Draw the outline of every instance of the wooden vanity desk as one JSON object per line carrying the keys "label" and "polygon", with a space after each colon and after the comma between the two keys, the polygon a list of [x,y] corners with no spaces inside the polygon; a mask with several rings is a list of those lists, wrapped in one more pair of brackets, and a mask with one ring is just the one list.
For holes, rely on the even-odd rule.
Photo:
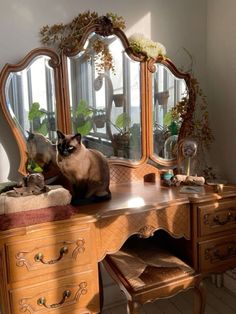
{"label": "wooden vanity desk", "polygon": [[205,187],[205,192],[201,194],[185,194],[179,193],[179,188],[162,187],[158,183],[144,183],[142,180],[111,185],[112,200],[95,204],[74,207],[70,205],[63,207],[43,209],[24,213],[24,219],[20,219],[21,213],[11,214],[1,218],[0,247],[0,256],[1,270],[0,274],[1,308],[3,314],[32,313],[99,313],[99,281],[98,262],[102,261],[106,254],[113,253],[119,250],[127,239],[132,235],[137,234],[141,237],[147,238],[153,235],[156,230],[163,229],[174,239],[185,239],[183,243],[186,256],[195,270],[205,275],[215,272],[220,272],[236,266],[236,188],[226,186],[221,194],[212,193],[212,187]]}
{"label": "wooden vanity desk", "polygon": [[[35,48],[16,64],[7,63],[0,73],[0,106],[19,147],[20,155],[19,173],[26,176],[26,168],[34,173],[40,164],[46,178],[50,178],[50,166],[56,165],[54,155],[42,162],[42,153],[35,142],[36,148],[27,151],[27,141],[30,137],[25,130],[31,130],[31,141],[37,133],[46,134],[51,143],[43,152],[51,150],[57,139],[56,129],[66,134],[76,134],[82,128],[86,147],[96,149],[108,157],[111,166],[111,184],[112,200],[75,207],[71,205],[0,215],[0,314],[39,313],[56,313],[61,314],[98,313],[100,309],[99,273],[98,264],[109,254],[116,253],[131,236],[136,235],[145,238],[153,236],[157,243],[166,240],[165,244],[188,263],[195,271],[205,276],[213,272],[221,272],[236,266],[236,187],[226,186],[221,193],[214,193],[212,187],[206,186],[204,192],[197,194],[181,194],[178,187],[164,187],[159,184],[160,169],[170,170],[177,167],[176,150],[180,141],[191,136],[196,99],[196,87],[190,74],[181,72],[163,52],[152,58],[144,51],[136,51],[122,30],[107,17],[85,18],[90,22],[83,30],[80,38],[58,51],[59,46]],[[32,98],[34,90],[46,90],[43,99]],[[109,62],[98,64],[100,52],[109,57]],[[144,182],[145,175],[157,176],[152,182]],[[105,118],[103,126],[94,123],[101,117]],[[46,77],[40,82],[30,77]],[[103,71],[97,69],[97,65],[103,65]],[[184,110],[179,111],[179,104],[184,105]],[[102,51],[97,52],[97,47],[103,47]],[[170,124],[166,125],[166,116]]]}

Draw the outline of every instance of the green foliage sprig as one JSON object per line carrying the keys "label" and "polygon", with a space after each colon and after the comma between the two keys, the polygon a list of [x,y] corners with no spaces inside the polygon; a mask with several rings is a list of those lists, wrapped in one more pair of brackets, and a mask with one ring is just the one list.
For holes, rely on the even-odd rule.
{"label": "green foliage sprig", "polygon": [[29,111],[28,116],[29,121],[32,121],[34,130],[35,131],[46,136],[48,132],[48,121],[47,112],[43,109],[40,108],[40,104],[38,102],[33,102]]}

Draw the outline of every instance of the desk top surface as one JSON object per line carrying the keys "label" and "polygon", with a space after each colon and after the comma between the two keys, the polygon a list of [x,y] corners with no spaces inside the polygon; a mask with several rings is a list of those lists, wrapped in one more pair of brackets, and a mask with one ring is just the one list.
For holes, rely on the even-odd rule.
{"label": "desk top surface", "polygon": [[14,228],[25,227],[46,222],[66,220],[71,218],[80,219],[82,224],[83,223],[94,221],[108,217],[120,215],[127,215],[166,207],[192,203],[200,203],[210,201],[216,201],[225,198],[236,196],[236,186],[225,186],[221,193],[214,193],[212,186],[204,186],[202,193],[180,193],[180,187],[163,187],[158,184],[153,183],[133,182],[132,183],[128,183],[113,185],[111,187],[112,196],[111,200],[86,205],[76,206],[69,205],[65,206],[58,206],[34,210],[30,210],[4,215],[0,215],[0,231],[8,230]]}

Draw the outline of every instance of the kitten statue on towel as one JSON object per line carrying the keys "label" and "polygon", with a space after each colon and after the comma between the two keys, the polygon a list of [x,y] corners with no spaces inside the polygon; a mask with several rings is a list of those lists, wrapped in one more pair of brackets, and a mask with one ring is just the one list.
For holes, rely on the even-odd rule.
{"label": "kitten statue on towel", "polygon": [[98,151],[93,149],[87,149],[83,144],[81,140],[81,134],[71,135],[66,135],[59,131],[57,131],[58,138],[57,147],[57,163],[62,173],[73,185],[74,191],[73,193],[72,204],[80,204],[106,200],[111,198],[111,194],[109,188],[110,179],[109,166],[107,161],[104,155]]}

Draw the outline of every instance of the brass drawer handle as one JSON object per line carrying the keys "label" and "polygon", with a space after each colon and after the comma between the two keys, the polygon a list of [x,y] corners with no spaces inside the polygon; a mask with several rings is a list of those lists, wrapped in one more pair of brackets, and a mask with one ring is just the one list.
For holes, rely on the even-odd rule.
{"label": "brass drawer handle", "polygon": [[55,308],[60,307],[63,303],[64,305],[65,300],[71,296],[71,292],[70,290],[66,290],[63,292],[63,296],[61,301],[57,303],[49,305],[46,304],[46,298],[44,297],[42,297],[37,300],[37,304],[41,306],[43,306],[49,309],[51,308]]}
{"label": "brass drawer handle", "polygon": [[215,247],[209,248],[208,247],[205,251],[205,259],[210,261],[212,263],[219,261],[224,261],[228,259],[232,258],[236,256],[236,247],[235,243],[232,243],[232,244],[228,246],[226,252],[225,250],[225,254],[220,253],[220,249]]}
{"label": "brass drawer handle", "polygon": [[54,264],[62,259],[63,255],[68,253],[68,248],[65,246],[60,249],[59,257],[57,259],[53,260],[45,261],[44,259],[44,255],[42,253],[38,253],[34,256],[34,260],[37,262],[40,262],[44,264]]}
{"label": "brass drawer handle", "polygon": [[215,250],[214,253],[213,252],[215,258],[222,261],[232,257],[235,256],[236,252],[236,249],[232,247],[228,247],[227,249],[227,253],[225,254],[221,254],[220,255],[219,250]]}
{"label": "brass drawer handle", "polygon": [[[233,214],[231,209],[229,209],[226,217],[224,218],[226,219],[220,218],[219,214],[218,216],[217,214],[212,217],[212,215],[208,213],[203,216],[203,222],[205,225],[209,225],[211,227],[216,225],[221,226],[225,225],[226,224],[235,220],[236,222],[236,215]],[[221,216],[223,216],[222,214]]]}
{"label": "brass drawer handle", "polygon": [[232,214],[230,210],[229,211],[227,215],[226,219],[222,220],[219,219],[221,218],[217,215],[215,215],[215,217],[213,219],[214,222],[219,225],[224,225],[231,221],[232,219]]}

